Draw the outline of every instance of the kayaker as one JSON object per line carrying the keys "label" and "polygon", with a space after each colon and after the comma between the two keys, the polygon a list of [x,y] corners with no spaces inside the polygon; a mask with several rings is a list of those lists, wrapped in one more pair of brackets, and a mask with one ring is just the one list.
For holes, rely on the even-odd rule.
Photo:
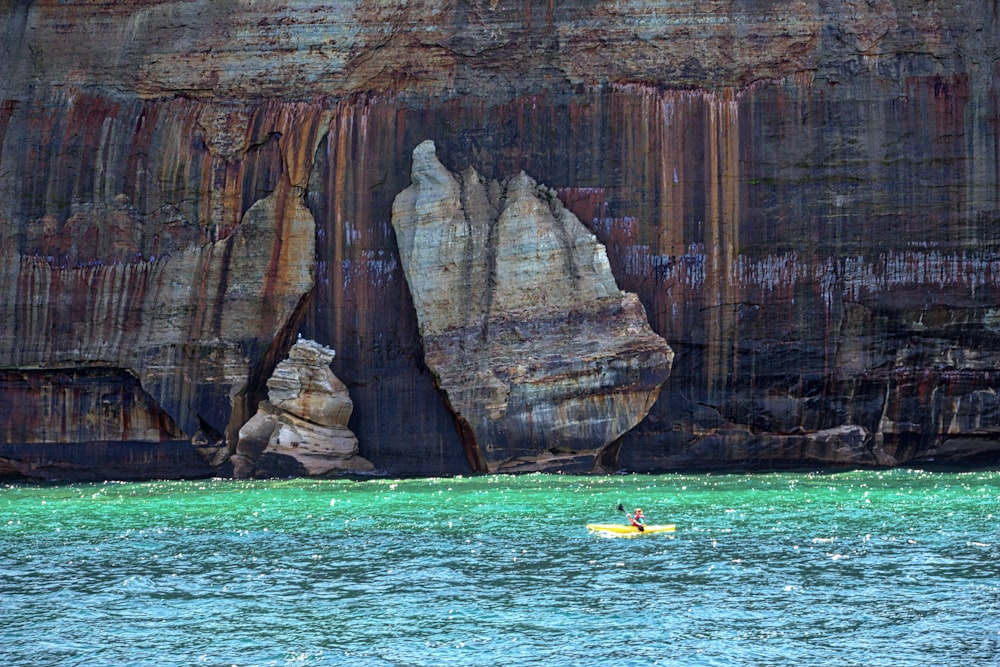
{"label": "kayaker", "polygon": [[626,513],[627,516],[631,524],[641,530],[644,530],[645,524],[645,520],[643,512],[641,508],[636,508],[634,511],[634,515]]}

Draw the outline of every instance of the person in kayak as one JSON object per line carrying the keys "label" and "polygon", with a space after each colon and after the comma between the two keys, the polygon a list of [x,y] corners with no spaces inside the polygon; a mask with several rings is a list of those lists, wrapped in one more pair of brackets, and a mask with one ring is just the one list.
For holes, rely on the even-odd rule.
{"label": "person in kayak", "polygon": [[636,527],[642,532],[645,528],[645,518],[641,508],[636,508],[633,515],[626,512],[626,514],[632,526]]}

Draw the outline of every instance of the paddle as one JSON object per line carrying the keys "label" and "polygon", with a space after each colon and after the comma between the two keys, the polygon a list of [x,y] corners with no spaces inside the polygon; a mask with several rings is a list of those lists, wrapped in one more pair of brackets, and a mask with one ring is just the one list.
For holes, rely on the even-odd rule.
{"label": "paddle", "polygon": [[621,512],[625,513],[629,520],[631,524],[636,526],[640,532],[644,532],[645,528],[643,525],[637,523],[632,521],[632,517],[625,509],[621,503],[619,503],[617,509]]}

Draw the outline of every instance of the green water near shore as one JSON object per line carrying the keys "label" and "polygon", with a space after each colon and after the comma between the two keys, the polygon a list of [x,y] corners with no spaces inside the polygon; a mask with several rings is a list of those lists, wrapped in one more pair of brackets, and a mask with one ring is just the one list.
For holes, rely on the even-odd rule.
{"label": "green water near shore", "polygon": [[[541,475],[362,481],[203,481],[0,486],[0,664],[5,665],[665,665],[1000,665],[1000,472],[938,473],[898,470],[826,474],[561,476]],[[677,533],[614,540],[586,533],[585,523],[621,521],[616,504],[642,505],[651,523],[677,523]]]}

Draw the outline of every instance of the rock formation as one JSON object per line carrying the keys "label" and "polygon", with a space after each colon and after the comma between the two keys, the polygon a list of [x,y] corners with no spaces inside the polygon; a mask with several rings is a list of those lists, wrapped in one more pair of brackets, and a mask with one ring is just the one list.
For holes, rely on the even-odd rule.
{"label": "rock formation", "polygon": [[347,426],[354,407],[346,387],[328,367],[335,355],[334,351],[313,341],[300,339],[292,348],[287,359],[278,364],[267,383],[269,391],[267,401],[262,401],[256,414],[240,429],[238,443],[232,460],[236,477],[269,476],[323,476],[373,473],[374,465],[359,455],[358,440]]}
{"label": "rock formation", "polygon": [[522,173],[506,181],[486,183],[471,166],[458,177],[438,162],[433,141],[424,141],[413,150],[412,185],[395,198],[392,221],[400,246],[403,269],[415,304],[426,359],[460,424],[470,460],[478,470],[589,469],[603,450],[645,417],[669,372],[673,351],[649,328],[644,309],[635,295],[618,290],[603,247],[552,192]]}
{"label": "rock formation", "polygon": [[[389,474],[461,474],[480,467],[470,430],[457,423],[425,361],[426,350],[390,218],[395,195],[409,186],[413,147],[431,137],[444,164],[473,165],[487,182],[524,171],[546,184],[603,244],[618,287],[639,297],[651,327],[676,353],[669,376],[645,418],[604,452],[608,465],[637,470],[948,464],[1000,466],[1000,317],[1000,67],[1000,13],[991,1],[885,0],[810,2],[659,0],[608,3],[530,0],[282,2],[274,0],[148,0],[116,3],[25,0],[0,4],[0,397],[0,475],[175,476],[229,474],[239,430],[266,394],[265,380],[299,333],[338,351],[330,366],[349,388],[355,405],[351,423],[364,457]],[[491,454],[495,461],[518,459],[513,451]]]}
{"label": "rock formation", "polygon": [[[212,227],[187,221],[176,207],[160,207],[152,214],[142,214],[126,194],[115,195],[114,203],[87,201],[62,210],[45,201],[40,210],[57,210],[32,219],[0,249],[0,368],[11,368],[5,388],[8,425],[0,456],[28,476],[63,478],[100,476],[109,466],[83,454],[97,442],[130,442],[135,469],[122,473],[120,464],[111,463],[115,476],[207,476],[223,470],[235,444],[235,435],[257,401],[253,388],[257,375],[296,327],[315,282],[315,220],[304,204],[304,187],[288,174],[274,182],[272,192],[252,202],[233,224]],[[309,125],[287,124],[281,144],[289,154],[297,141],[316,144]],[[73,400],[47,410],[49,391],[71,374]],[[89,426],[99,405],[131,404],[130,411],[100,416],[105,425],[98,434]],[[247,127],[227,128],[217,123],[210,136],[247,133]],[[130,378],[131,383],[106,385],[107,376]],[[42,464],[54,460],[76,461],[68,466]],[[18,379],[24,370],[33,374],[31,383]],[[108,137],[115,136],[115,122],[107,122]],[[161,463],[145,468],[148,458]],[[117,426],[107,422],[117,414]]]}

